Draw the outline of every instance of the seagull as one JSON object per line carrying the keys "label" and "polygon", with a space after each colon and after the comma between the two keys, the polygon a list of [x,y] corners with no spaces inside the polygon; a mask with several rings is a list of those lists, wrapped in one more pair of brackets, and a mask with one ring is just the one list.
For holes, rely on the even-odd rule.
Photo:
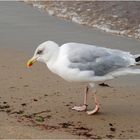
{"label": "seagull", "polygon": [[[59,76],[67,81],[72,82],[80,82],[87,83],[87,85],[85,89],[84,100],[84,101],[82,106],[75,106],[71,109],[78,111],[86,111],[88,115],[92,115],[97,113],[99,111],[100,107],[99,101],[96,94],[96,85],[97,85],[108,80],[110,80],[119,76],[125,75],[136,74],[140,74],[140,69],[137,69],[132,66],[134,66],[138,65],[140,61],[140,55],[133,55],[129,52],[122,51],[120,50],[101,47],[100,46],[84,44],[71,42],[70,43],[66,43],[60,46],[56,43],[53,41],[46,41],[38,46],[32,58],[27,62],[27,67],[29,68],[30,67],[37,61],[41,62],[46,64],[49,70],[53,73],[59,75]],[[87,98],[89,90],[89,88],[91,88],[94,96],[95,103],[95,107],[93,110],[87,111]]]}

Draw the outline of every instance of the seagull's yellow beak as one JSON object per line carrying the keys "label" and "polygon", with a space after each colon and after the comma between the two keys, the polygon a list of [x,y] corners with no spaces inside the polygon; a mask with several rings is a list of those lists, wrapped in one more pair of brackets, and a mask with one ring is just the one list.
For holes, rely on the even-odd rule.
{"label": "seagull's yellow beak", "polygon": [[29,69],[37,60],[37,58],[33,58],[35,57],[31,58],[29,61],[28,59],[27,66]]}

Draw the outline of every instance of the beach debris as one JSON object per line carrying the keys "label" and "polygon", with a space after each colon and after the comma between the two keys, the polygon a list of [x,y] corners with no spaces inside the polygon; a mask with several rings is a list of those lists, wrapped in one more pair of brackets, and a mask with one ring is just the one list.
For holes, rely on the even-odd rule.
{"label": "beach debris", "polygon": [[80,136],[84,136],[88,138],[94,137],[93,136],[92,132],[91,134],[92,129],[86,127],[80,126],[76,127],[74,127],[74,129],[72,131],[73,134]]}
{"label": "beach debris", "polygon": [[38,122],[44,122],[45,121],[44,117],[40,116],[36,116],[35,120]]}
{"label": "beach debris", "polygon": [[9,114],[11,111],[11,109],[7,109],[5,112]]}
{"label": "beach debris", "polygon": [[8,88],[12,89],[15,89],[17,87],[12,86]]}
{"label": "beach debris", "polygon": [[27,118],[32,118],[33,116],[34,115],[29,115],[25,114],[21,116]]}
{"label": "beach debris", "polygon": [[114,135],[108,134],[105,136],[110,139],[114,138]]}
{"label": "beach debris", "polygon": [[3,104],[7,104],[8,103],[4,101]]}
{"label": "beach debris", "polygon": [[[26,114],[22,115],[22,117],[29,118],[36,118],[37,116],[37,121],[39,116],[39,119],[42,119],[42,116],[39,114],[51,112],[50,110],[44,110],[46,111],[42,111],[30,114]],[[51,115],[47,115],[46,118],[51,118]],[[43,118],[45,118],[44,116]]]}
{"label": "beach debris", "polygon": [[49,119],[53,116],[50,115],[47,115],[46,118]]}
{"label": "beach debris", "polygon": [[12,114],[23,114],[24,112],[24,110],[18,110],[20,111],[16,111],[9,113]]}
{"label": "beach debris", "polygon": [[75,126],[73,124],[73,122],[71,122],[67,121],[69,122],[59,123],[59,125],[63,128],[67,128],[71,126]]}
{"label": "beach debris", "polygon": [[86,130],[90,131],[91,129],[83,127],[82,125],[81,127],[77,127],[74,129],[81,130]]}
{"label": "beach debris", "polygon": [[68,103],[73,104],[73,102],[71,101]]}
{"label": "beach debris", "polygon": [[113,126],[113,124],[111,123],[109,123],[109,126]]}
{"label": "beach debris", "polygon": [[85,136],[89,138],[90,137],[93,135],[87,132],[77,132],[77,135],[81,136]]}
{"label": "beach debris", "polygon": [[109,85],[105,83],[102,83],[98,85],[105,87],[111,87]]}
{"label": "beach debris", "polygon": [[38,100],[34,98],[33,101],[38,101]]}
{"label": "beach debris", "polygon": [[115,128],[111,127],[110,130],[111,131],[115,132],[117,130]]}
{"label": "beach debris", "polygon": [[28,105],[25,103],[20,104],[23,106],[24,106]]}
{"label": "beach debris", "polygon": [[0,105],[0,109],[6,109],[11,107],[8,105]]}
{"label": "beach debris", "polygon": [[45,110],[43,111],[37,112],[32,114],[33,116],[38,115],[44,113],[52,112],[49,110]]}

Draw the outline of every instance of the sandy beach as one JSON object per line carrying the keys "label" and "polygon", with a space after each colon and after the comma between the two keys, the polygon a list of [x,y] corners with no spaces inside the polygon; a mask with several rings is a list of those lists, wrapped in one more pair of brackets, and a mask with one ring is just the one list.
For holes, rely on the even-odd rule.
{"label": "sandy beach", "polygon": [[[0,2],[0,83],[0,138],[61,138],[69,138],[73,139],[82,138],[94,139],[109,138],[119,139],[121,138],[129,139],[140,138],[140,96],[139,92],[140,88],[140,76],[126,76],[106,82],[110,87],[98,86],[98,94],[101,105],[101,109],[99,114],[91,116],[89,116],[84,112],[77,112],[70,109],[74,106],[82,104],[83,98],[83,91],[85,87],[85,84],[79,83],[70,83],[51,73],[44,64],[37,63],[30,69],[26,69],[26,61],[32,56],[35,49],[40,43],[49,40],[53,40],[60,44],[60,45],[66,42],[78,42],[92,44],[130,51],[134,54],[136,53],[140,53],[140,42],[134,39],[128,39],[130,38],[116,36],[66,21],[61,20],[57,18],[49,16],[44,12],[30,6],[22,2]],[[88,108],[89,110],[93,108],[93,97],[91,93],[88,100],[89,104]]]}

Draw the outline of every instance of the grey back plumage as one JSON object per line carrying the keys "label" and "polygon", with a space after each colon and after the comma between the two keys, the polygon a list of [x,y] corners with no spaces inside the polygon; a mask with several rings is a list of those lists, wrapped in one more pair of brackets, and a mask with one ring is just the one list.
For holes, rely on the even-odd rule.
{"label": "grey back plumage", "polygon": [[127,55],[129,54],[118,50],[113,50],[105,48],[93,46],[92,45],[86,46],[86,50],[84,44],[82,45],[81,43],[79,46],[71,43],[69,49],[68,55],[70,63],[69,67],[74,69],[78,69],[81,71],[94,71],[94,75],[97,76],[103,76],[109,73],[119,69],[122,68],[128,67],[130,62],[124,56],[124,54]]}

